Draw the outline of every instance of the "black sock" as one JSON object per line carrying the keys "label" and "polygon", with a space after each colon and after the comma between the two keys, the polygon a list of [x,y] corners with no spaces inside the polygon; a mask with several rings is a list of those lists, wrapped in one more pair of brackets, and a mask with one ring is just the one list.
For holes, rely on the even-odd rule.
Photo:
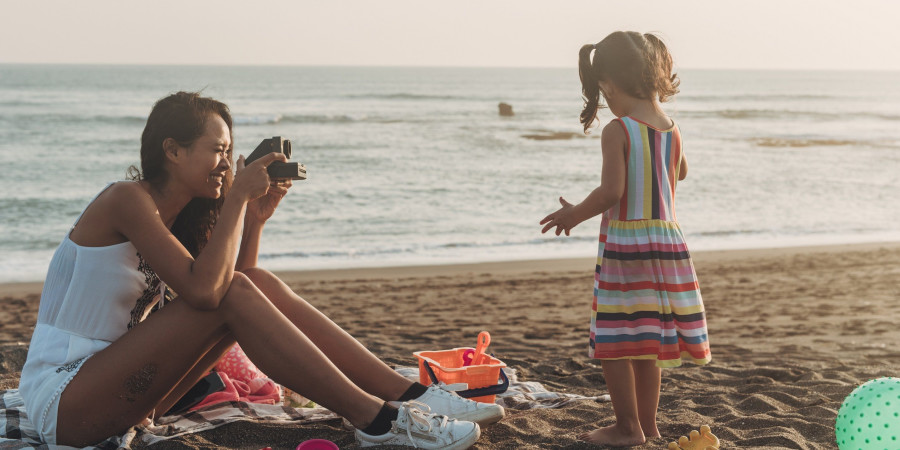
{"label": "black sock", "polygon": [[396,400],[402,402],[416,399],[425,393],[428,389],[428,387],[417,382],[415,382]]}
{"label": "black sock", "polygon": [[391,421],[398,419],[398,410],[385,402],[382,407],[369,426],[361,430],[364,433],[370,435],[381,435],[387,433],[391,428]]}

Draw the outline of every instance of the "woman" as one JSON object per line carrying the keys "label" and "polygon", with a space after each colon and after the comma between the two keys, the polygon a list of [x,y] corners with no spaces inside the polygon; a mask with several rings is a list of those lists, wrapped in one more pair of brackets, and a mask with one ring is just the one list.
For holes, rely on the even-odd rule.
{"label": "woman", "polygon": [[[159,100],[152,110],[142,136],[140,173],[134,182],[111,183],[84,210],[53,256],[44,286],[37,324],[19,386],[37,430],[47,443],[80,446],[96,443],[168,410],[187,390],[206,374],[235,342],[239,342],[252,361],[274,380],[347,418],[355,427],[359,445],[416,445],[428,448],[466,448],[479,438],[479,425],[502,419],[503,408],[469,401],[433,386],[427,388],[400,376],[271,273],[256,267],[262,228],[292,184],[269,180],[266,166],[285,157],[275,152],[244,167],[243,155],[237,162],[237,174],[232,176],[232,121],[227,105],[195,93],[180,92]],[[179,296],[148,317],[148,311],[158,300],[166,285]]]}

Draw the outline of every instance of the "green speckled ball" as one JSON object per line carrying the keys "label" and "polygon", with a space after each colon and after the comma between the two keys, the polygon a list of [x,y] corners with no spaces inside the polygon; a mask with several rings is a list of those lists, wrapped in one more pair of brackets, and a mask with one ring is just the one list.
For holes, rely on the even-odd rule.
{"label": "green speckled ball", "polygon": [[871,380],[854,389],[845,399],[839,410],[835,425],[836,441],[840,450],[865,450],[876,449],[893,450],[900,449],[900,378],[886,377]]}

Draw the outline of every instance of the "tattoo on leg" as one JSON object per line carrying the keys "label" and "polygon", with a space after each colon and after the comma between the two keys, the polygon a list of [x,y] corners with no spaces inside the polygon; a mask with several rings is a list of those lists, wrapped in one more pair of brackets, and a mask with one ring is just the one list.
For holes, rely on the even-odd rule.
{"label": "tattoo on leg", "polygon": [[132,403],[136,401],[138,397],[142,395],[148,391],[158,371],[157,365],[151,363],[146,365],[136,373],[129,376],[124,383],[124,392],[119,395],[119,398],[128,402]]}

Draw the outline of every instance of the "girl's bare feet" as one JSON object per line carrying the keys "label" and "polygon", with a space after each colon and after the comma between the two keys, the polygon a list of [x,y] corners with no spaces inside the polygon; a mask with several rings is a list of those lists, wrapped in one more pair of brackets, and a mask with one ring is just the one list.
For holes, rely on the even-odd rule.
{"label": "girl's bare feet", "polygon": [[646,439],[643,433],[639,428],[636,430],[627,430],[617,424],[610,426],[599,428],[590,432],[580,434],[577,439],[596,444],[621,447],[645,444]]}

